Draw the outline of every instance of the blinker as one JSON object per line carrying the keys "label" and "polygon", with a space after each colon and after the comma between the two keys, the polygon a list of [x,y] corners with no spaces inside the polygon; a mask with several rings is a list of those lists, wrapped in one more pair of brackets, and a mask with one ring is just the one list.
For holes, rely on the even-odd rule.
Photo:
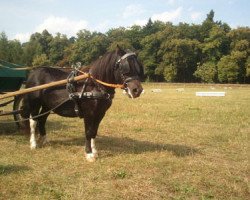
{"label": "blinker", "polygon": [[[130,72],[131,68],[130,70],[130,66],[129,63],[127,59],[130,56],[134,56],[137,54],[133,53],[127,53],[121,57],[117,62],[117,64],[116,62],[117,66],[121,72],[122,74],[126,74]],[[136,60],[134,63],[134,65],[135,69],[138,74],[140,74],[140,67],[138,63],[137,62]]]}

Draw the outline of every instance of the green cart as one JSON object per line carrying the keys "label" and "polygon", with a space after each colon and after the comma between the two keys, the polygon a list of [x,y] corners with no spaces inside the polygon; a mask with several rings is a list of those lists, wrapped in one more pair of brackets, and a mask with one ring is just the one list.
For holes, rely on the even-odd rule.
{"label": "green cart", "polygon": [[[19,90],[25,82],[26,80],[28,71],[27,70],[24,66],[16,64],[10,63],[0,59],[0,94],[2,94]],[[12,115],[14,116],[14,120],[17,121],[21,120],[21,114],[20,116],[21,108],[22,96],[16,96],[12,99],[8,99],[8,100],[4,102],[0,102],[0,116],[8,115]],[[4,111],[1,109],[11,103],[13,103],[13,110],[11,111]],[[21,126],[21,123],[16,122],[18,126]]]}

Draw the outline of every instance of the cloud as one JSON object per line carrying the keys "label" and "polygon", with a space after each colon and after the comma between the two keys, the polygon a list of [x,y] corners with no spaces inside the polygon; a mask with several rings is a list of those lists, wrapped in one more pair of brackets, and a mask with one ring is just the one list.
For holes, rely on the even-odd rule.
{"label": "cloud", "polygon": [[[49,33],[53,34],[60,33],[65,34],[70,37],[71,36],[75,36],[78,31],[83,29],[87,29],[88,25],[88,22],[84,20],[72,20],[68,18],[64,17],[61,17],[49,16],[40,24],[36,27],[34,29],[33,33],[36,32],[41,32],[46,29]],[[18,39],[21,42],[27,42],[29,39],[32,33],[28,32],[26,33],[19,33],[14,36],[14,39]]]}
{"label": "cloud", "polygon": [[95,31],[104,32],[108,31],[110,25],[110,21],[109,20],[105,20],[95,26],[91,28],[92,27],[88,28],[92,31]]}
{"label": "cloud", "polygon": [[23,43],[24,42],[25,42],[29,41],[31,34],[32,33],[19,33],[15,35],[14,38],[15,39],[16,39]]}
{"label": "cloud", "polygon": [[126,7],[124,11],[123,10],[122,17],[125,19],[131,17],[138,16],[144,13],[145,11],[145,9],[139,4],[133,4],[126,6]]}
{"label": "cloud", "polygon": [[167,0],[167,3],[171,5],[174,5],[176,1],[177,0]]}
{"label": "cloud", "polygon": [[148,20],[137,20],[132,24],[135,25],[143,26],[147,24]]}
{"label": "cloud", "polygon": [[78,31],[82,29],[86,29],[88,25],[88,22],[84,20],[79,20],[79,21],[68,19],[70,18],[63,17],[59,17],[51,16],[47,18],[42,22],[42,23],[35,28],[36,33],[37,32],[41,32],[45,29],[49,31],[50,33],[54,34],[59,32],[66,35],[71,36],[75,35]]}
{"label": "cloud", "polygon": [[191,19],[194,21],[196,21],[201,18],[202,14],[201,12],[192,12],[190,15]]}
{"label": "cloud", "polygon": [[176,10],[164,12],[159,14],[154,14],[151,19],[154,21],[155,21],[159,20],[164,22],[173,21],[177,19],[181,16],[182,11],[182,7],[178,7]]}

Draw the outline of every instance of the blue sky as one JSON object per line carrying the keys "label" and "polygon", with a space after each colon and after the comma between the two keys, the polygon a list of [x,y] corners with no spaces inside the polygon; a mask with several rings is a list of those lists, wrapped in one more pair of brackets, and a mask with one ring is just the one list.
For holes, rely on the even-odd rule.
{"label": "blue sky", "polygon": [[212,8],[215,12],[215,20],[220,20],[227,23],[233,28],[240,26],[250,26],[250,0],[0,0],[0,32],[4,31],[7,35],[9,39],[18,39],[23,42],[29,40],[29,36],[33,33],[40,32],[45,29],[54,34],[58,32],[65,34],[69,36],[74,36],[79,30],[84,29],[95,31],[105,32],[111,28],[116,28],[121,26],[125,27],[129,27],[135,24],[144,25],[150,17],[153,21],[160,20],[165,22],[169,21],[177,24],[180,22],[199,24],[206,18],[206,15]]}

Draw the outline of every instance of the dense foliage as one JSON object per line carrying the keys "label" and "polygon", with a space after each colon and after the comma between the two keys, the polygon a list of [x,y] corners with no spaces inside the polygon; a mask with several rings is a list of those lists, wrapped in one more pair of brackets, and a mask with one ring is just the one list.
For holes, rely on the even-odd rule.
{"label": "dense foliage", "polygon": [[151,18],[145,26],[133,26],[129,28],[122,27],[111,29],[105,33],[95,32],[91,32],[87,30],[80,30],[75,37],[67,38],[67,36],[58,33],[55,37],[46,30],[41,33],[36,33],[32,34],[29,41],[23,44],[16,40],[9,40],[4,32],[0,33],[0,58],[7,61],[32,66],[50,65],[65,66],[69,66],[76,62],[80,62],[85,65],[89,64],[107,51],[115,48],[117,44],[125,48],[131,49],[137,52],[145,68],[145,76],[148,81],[189,82],[224,83],[250,83],[250,60],[249,56],[250,52],[250,27],[239,27],[235,29],[231,29],[227,24],[220,21],[214,21],[214,13],[212,9],[207,17],[200,25],[181,23],[175,25],[158,21],[152,22]]}

